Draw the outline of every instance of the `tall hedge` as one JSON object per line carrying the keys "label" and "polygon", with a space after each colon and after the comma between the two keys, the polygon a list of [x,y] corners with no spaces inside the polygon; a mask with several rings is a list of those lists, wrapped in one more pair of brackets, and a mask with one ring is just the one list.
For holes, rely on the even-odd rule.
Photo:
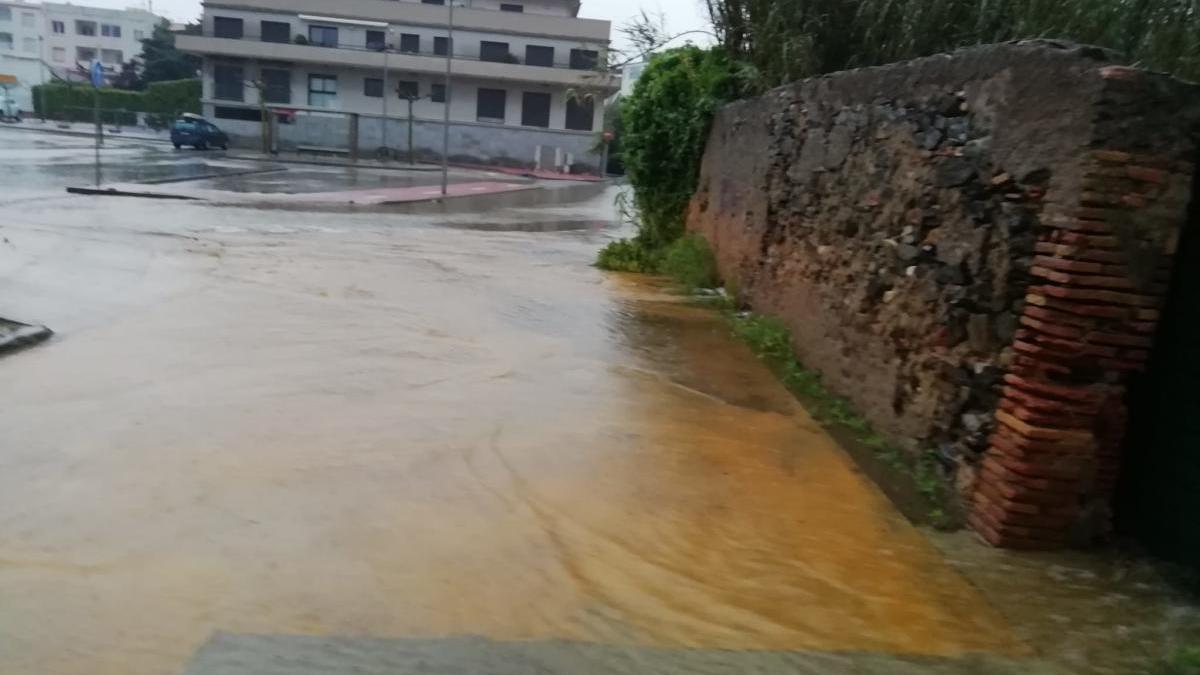
{"label": "tall hedge", "polygon": [[[200,112],[201,82],[197,79],[151,83],[144,92],[130,91],[107,88],[99,89],[99,104],[104,122],[131,125],[136,123],[138,112],[153,113],[150,122],[162,122],[154,118],[169,118],[182,112]],[[94,91],[91,86],[55,83],[33,87],[33,99],[37,115],[65,121],[89,121],[93,120]]]}

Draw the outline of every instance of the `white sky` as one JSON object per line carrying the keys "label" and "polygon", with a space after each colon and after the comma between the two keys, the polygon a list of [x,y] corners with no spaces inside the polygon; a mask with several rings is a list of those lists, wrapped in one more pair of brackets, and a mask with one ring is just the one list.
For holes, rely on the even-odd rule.
{"label": "white sky", "polygon": [[[613,40],[621,46],[617,29],[639,13],[643,7],[652,12],[661,11],[666,19],[668,31],[673,34],[696,29],[705,30],[709,28],[703,5],[703,0],[583,0],[581,17],[608,19],[613,22]],[[200,0],[152,0],[154,11],[175,21],[183,22],[196,19],[200,14]],[[119,9],[131,6],[146,7],[148,0],[74,0],[75,4],[106,7]],[[693,41],[699,43],[709,42],[703,34],[689,37]],[[338,0],[330,0],[334,5]]]}

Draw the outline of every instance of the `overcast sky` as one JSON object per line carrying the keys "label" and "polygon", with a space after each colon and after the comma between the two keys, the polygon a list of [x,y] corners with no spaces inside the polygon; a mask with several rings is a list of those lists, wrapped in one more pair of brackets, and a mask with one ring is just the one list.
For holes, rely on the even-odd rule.
{"label": "overcast sky", "polygon": [[[673,34],[695,29],[707,29],[708,25],[702,5],[703,0],[583,0],[581,17],[608,19],[613,22],[613,39],[620,45],[619,27],[637,15],[642,8],[655,12],[661,11],[665,17],[668,30]],[[180,22],[195,20],[200,14],[200,0],[153,0],[154,12]],[[146,6],[148,0],[75,0],[76,4],[120,8],[132,6]],[[691,36],[694,42],[706,42],[705,36]],[[329,0],[332,6],[336,6],[337,0]]]}

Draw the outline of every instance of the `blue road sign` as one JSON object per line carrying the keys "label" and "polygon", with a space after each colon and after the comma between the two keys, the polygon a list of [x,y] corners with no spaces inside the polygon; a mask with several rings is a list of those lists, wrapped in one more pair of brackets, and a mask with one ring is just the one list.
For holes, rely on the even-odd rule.
{"label": "blue road sign", "polygon": [[100,62],[96,62],[92,65],[90,73],[92,86],[99,88],[103,86],[104,82],[104,69]]}

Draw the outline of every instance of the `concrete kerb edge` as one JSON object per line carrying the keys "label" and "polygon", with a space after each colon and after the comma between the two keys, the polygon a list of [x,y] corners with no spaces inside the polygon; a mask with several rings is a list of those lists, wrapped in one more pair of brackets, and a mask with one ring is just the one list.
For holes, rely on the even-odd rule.
{"label": "concrete kerb edge", "polygon": [[47,340],[54,335],[53,331],[44,326],[23,324],[5,320],[0,320],[20,327],[11,334],[0,339],[0,355],[9,353],[29,347]]}

